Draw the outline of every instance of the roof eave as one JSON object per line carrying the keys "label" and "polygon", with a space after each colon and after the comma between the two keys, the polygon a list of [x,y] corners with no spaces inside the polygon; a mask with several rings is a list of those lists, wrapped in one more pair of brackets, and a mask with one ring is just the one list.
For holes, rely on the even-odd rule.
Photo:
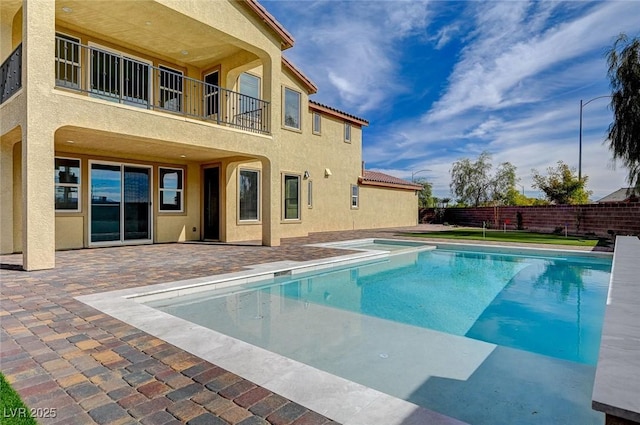
{"label": "roof eave", "polygon": [[309,94],[313,94],[317,93],[318,87],[308,77],[287,59],[282,55],[282,64],[297,78],[303,83]]}
{"label": "roof eave", "polygon": [[292,35],[285,29],[283,25],[260,4],[255,0],[244,0],[244,3],[264,22],[279,36],[281,43],[281,50],[286,50],[294,45],[295,41]]}
{"label": "roof eave", "polygon": [[366,120],[343,112],[336,109],[325,106],[314,101],[310,99],[308,108],[331,115],[360,126],[368,126],[369,122]]}

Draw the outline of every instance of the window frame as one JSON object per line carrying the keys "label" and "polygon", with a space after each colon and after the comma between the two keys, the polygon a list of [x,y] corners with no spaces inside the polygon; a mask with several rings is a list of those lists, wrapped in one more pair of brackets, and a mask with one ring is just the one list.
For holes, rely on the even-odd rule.
{"label": "window frame", "polygon": [[[154,97],[153,88],[155,85],[153,79],[153,62],[131,54],[90,41],[88,44],[88,84],[87,88],[90,96],[127,105],[139,107],[148,107],[154,104]],[[117,92],[109,91],[105,89],[94,88],[94,56],[95,52],[110,55],[117,56],[120,60],[117,66],[117,75],[118,83]],[[127,91],[125,73],[126,75],[125,63],[131,63],[146,66],[147,84],[147,99],[128,95]],[[110,84],[109,89],[113,89]]]}
{"label": "window frame", "polygon": [[312,133],[315,135],[321,135],[322,119],[321,113],[313,111],[312,122]]}
{"label": "window frame", "polygon": [[[82,201],[81,197],[82,193],[82,160],[79,158],[70,157],[54,156],[54,171],[58,169],[55,165],[56,159],[72,160],[78,162],[78,177],[77,179],[78,183],[66,183],[54,182],[54,208],[56,213],[75,213],[82,212]],[[61,209],[57,208],[56,195],[55,196],[57,187],[77,188],[77,209]]]}
{"label": "window frame", "polygon": [[[283,98],[282,103],[282,124],[284,128],[296,131],[301,131],[302,127],[302,93],[298,91],[288,87],[283,86],[283,90],[282,95]],[[298,109],[297,114],[297,126],[291,126],[286,123],[287,99],[287,91],[297,95],[298,99],[297,105]]]}
{"label": "window frame", "polygon": [[[158,97],[159,95],[158,103],[160,109],[167,111],[181,113],[184,109],[184,71],[177,69],[162,64],[158,66],[159,77],[158,86]],[[163,73],[169,75],[175,81],[179,81],[179,88],[164,86],[162,84],[162,77]],[[177,108],[167,107],[167,102],[177,99],[179,103]],[[170,94],[176,96],[169,99],[164,99],[163,93]],[[163,106],[159,104],[164,103]]]}
{"label": "window frame", "polygon": [[[300,203],[301,199],[301,184],[302,178],[300,174],[292,173],[283,173],[282,176],[282,220],[286,222],[301,222],[301,207]],[[295,178],[297,181],[297,192],[296,196],[297,204],[297,217],[293,218],[287,218],[287,199],[286,194],[287,184],[287,178]]]}
{"label": "window frame", "polygon": [[[350,208],[353,209],[358,209],[359,207],[359,186],[356,184],[351,184],[350,187],[350,191],[351,199]],[[354,188],[355,190],[355,195],[354,192]]]}
{"label": "window frame", "polygon": [[[184,195],[185,193],[184,189],[185,185],[185,172],[184,168],[164,166],[158,166],[158,213],[185,213],[185,199]],[[181,183],[181,187],[175,189],[169,188],[163,188],[163,170],[178,171],[181,175],[180,181]],[[180,202],[179,209],[163,209],[162,195],[164,191],[174,191],[180,194]]]}
{"label": "window frame", "polygon": [[351,123],[347,122],[345,122],[344,125],[344,142],[347,143],[351,143],[352,140],[351,135],[352,126]]}
{"label": "window frame", "polygon": [[[80,89],[82,85],[82,51],[80,46],[81,38],[62,32],[55,31],[55,36],[61,38],[70,43],[77,48],[77,57],[74,58],[75,54],[72,54],[72,59],[70,60],[60,55],[60,41],[56,38],[56,49],[58,54],[55,56],[56,68],[55,72],[56,76],[56,86],[65,88]],[[58,78],[59,74],[57,73],[66,65],[70,65],[75,74],[76,83],[63,79]]]}
{"label": "window frame", "polygon": [[[261,220],[261,170],[257,169],[249,168],[238,168],[237,191],[237,219],[239,223],[259,223]],[[241,218],[241,187],[242,172],[256,173],[257,177],[256,204],[256,218],[245,219]]]}
{"label": "window frame", "polygon": [[307,182],[307,208],[311,209],[312,207],[313,209],[313,180],[309,179]]}

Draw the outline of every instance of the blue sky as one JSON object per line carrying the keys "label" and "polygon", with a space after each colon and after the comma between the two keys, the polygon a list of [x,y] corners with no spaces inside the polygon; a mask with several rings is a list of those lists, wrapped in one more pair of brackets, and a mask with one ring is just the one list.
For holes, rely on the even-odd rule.
{"label": "blue sky", "polygon": [[[493,155],[494,169],[501,162],[509,161],[517,167],[519,186],[530,196],[540,195],[531,186],[531,168],[544,172],[560,160],[578,169],[579,102],[610,93],[605,54],[621,31],[633,36],[640,36],[640,2],[635,0],[606,2],[474,1],[369,1],[261,0],[262,4],[291,32],[296,41],[295,46],[283,53],[320,87],[313,99],[367,119],[370,123],[363,133],[363,156],[368,168],[410,179],[412,172],[428,169],[415,175],[433,182],[435,196],[449,197],[450,168],[453,162],[464,157],[474,159],[485,149]],[[607,128],[612,119],[608,98],[595,100],[583,109],[583,145],[582,174],[589,176],[587,188],[593,191],[592,199],[596,199],[626,185],[626,170],[619,164],[615,168],[605,140]]]}

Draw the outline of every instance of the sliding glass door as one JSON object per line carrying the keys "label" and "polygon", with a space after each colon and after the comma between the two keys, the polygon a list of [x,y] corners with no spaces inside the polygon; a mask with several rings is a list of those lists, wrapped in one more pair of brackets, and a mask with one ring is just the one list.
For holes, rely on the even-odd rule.
{"label": "sliding glass door", "polygon": [[90,213],[90,235],[92,244],[115,244],[138,241],[142,242],[151,241],[151,167],[129,165],[113,163],[104,163],[90,162],[90,169],[91,204]]}

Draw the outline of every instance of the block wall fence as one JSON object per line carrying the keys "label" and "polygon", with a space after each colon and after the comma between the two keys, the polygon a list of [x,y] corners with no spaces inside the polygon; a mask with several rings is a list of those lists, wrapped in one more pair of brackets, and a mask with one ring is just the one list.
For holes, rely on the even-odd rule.
{"label": "block wall fence", "polygon": [[431,208],[419,210],[419,219],[421,223],[438,222],[446,222],[453,225],[481,227],[485,221],[488,227],[502,229],[505,224],[508,230],[514,230],[518,228],[518,212],[521,218],[521,227],[526,230],[546,233],[550,233],[566,227],[569,234],[576,235],[594,234],[603,237],[608,237],[613,233],[617,235],[640,235],[640,201],[631,203],[571,205],[478,207],[466,208],[446,208],[443,214]]}

